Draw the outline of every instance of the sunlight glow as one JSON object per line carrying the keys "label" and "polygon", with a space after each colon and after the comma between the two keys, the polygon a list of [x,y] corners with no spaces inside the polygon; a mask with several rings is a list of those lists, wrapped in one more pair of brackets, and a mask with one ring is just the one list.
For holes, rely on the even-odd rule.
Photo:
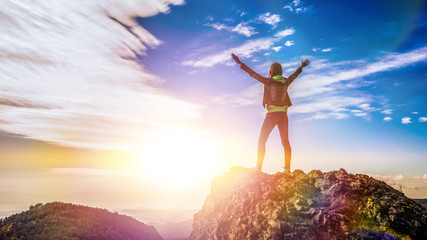
{"label": "sunlight glow", "polygon": [[222,154],[216,141],[210,139],[206,134],[180,129],[162,134],[160,134],[148,144],[140,154],[139,161],[139,172],[143,174],[143,178],[148,180],[155,184],[162,186],[166,186],[174,188],[184,188],[196,184],[200,181],[210,179],[217,174],[216,168],[222,160]]}

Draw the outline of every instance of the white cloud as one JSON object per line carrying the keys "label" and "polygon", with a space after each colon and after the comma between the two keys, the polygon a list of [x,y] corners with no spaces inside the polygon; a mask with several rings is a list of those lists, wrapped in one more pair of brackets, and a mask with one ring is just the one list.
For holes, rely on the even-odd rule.
{"label": "white cloud", "polygon": [[392,109],[386,109],[380,112],[384,114],[391,115],[392,113]]}
{"label": "white cloud", "polygon": [[393,119],[391,117],[387,116],[388,117],[384,117],[383,120],[386,121],[390,121]]}
{"label": "white cloud", "polygon": [[207,16],[205,19],[209,21],[213,21],[215,19],[211,16]]}
{"label": "white cloud", "polygon": [[292,35],[294,34],[295,30],[291,28],[287,29],[286,29],[279,32],[274,35],[275,37],[282,38],[287,36]]}
{"label": "white cloud", "polygon": [[293,0],[292,3],[295,7],[299,5],[301,2],[301,0]]}
{"label": "white cloud", "polygon": [[372,120],[371,119],[369,114],[365,112],[357,112],[353,113],[354,116],[363,118],[364,119],[368,121]]}
{"label": "white cloud", "polygon": [[274,29],[276,27],[278,22],[282,21],[280,17],[280,15],[276,14],[272,14],[269,12],[266,13],[260,16],[259,17],[258,19],[263,22],[267,24],[272,25]]}
{"label": "white cloud", "polygon": [[419,117],[419,122],[427,122],[427,117]]}
{"label": "white cloud", "polygon": [[322,52],[328,52],[332,51],[332,48],[324,48],[326,49],[318,48],[312,48],[312,51],[315,52],[321,51]]}
{"label": "white cloud", "polygon": [[221,53],[205,57],[199,60],[195,61],[191,60],[182,62],[184,66],[203,67],[210,67],[222,63],[224,64],[231,59],[231,52],[236,54],[243,59],[251,57],[254,52],[258,52],[262,50],[267,50],[271,48],[274,44],[275,40],[271,38],[261,38],[254,40],[250,40],[238,47],[237,47],[222,51]]}
{"label": "white cloud", "polygon": [[337,112],[333,112],[328,114],[336,118],[337,119],[345,119],[349,117],[349,115],[344,113]]}
{"label": "white cloud", "polygon": [[316,101],[312,101],[300,103],[297,105],[292,106],[292,110],[290,107],[290,112],[297,114],[298,113],[308,113],[328,111],[332,112],[336,112],[336,110],[352,106],[358,105],[367,100],[363,98],[357,97],[346,97],[330,96],[332,97],[327,97],[319,99],[316,99]]}
{"label": "white cloud", "polygon": [[418,112],[412,112],[412,114],[418,114]]}
{"label": "white cloud", "polygon": [[285,46],[289,46],[287,47],[294,45],[294,41],[291,41],[289,40],[285,42]]}
{"label": "white cloud", "polygon": [[236,32],[247,37],[249,37],[253,35],[259,33],[257,32],[256,32],[254,27],[246,25],[248,24],[246,23],[242,23],[244,22],[240,23],[234,27],[225,25],[226,24],[214,23],[207,23],[203,25],[205,26],[209,26],[217,30],[226,30],[230,32]]}
{"label": "white cloud", "polygon": [[370,104],[366,103],[362,103],[364,104],[360,104],[359,107],[360,108],[366,111],[372,110],[375,109],[371,107]]}
{"label": "white cloud", "polygon": [[248,13],[240,10],[239,11],[238,9],[237,14],[241,17],[247,14]]}
{"label": "white cloud", "polygon": [[147,49],[155,47],[162,43],[134,20],[136,16],[146,17],[169,12],[169,4],[182,4],[184,1],[167,1],[163,0],[151,1],[62,1],[56,4],[44,1],[29,1],[25,2],[5,1],[0,9],[2,20],[0,27],[0,51],[2,55],[0,59],[0,90],[0,120],[0,129],[34,139],[72,146],[108,149],[128,149],[149,139],[158,130],[166,130],[177,121],[199,116],[199,106],[182,100],[159,88],[152,86],[161,84],[162,80],[144,70],[136,61],[140,55],[144,55]]}
{"label": "white cloud", "polygon": [[406,179],[402,174],[394,175],[376,175],[368,174],[371,176],[377,179],[378,179],[382,180],[386,182],[395,181],[400,181]]}
{"label": "white cloud", "polygon": [[282,46],[278,46],[276,47],[272,47],[272,51],[273,50],[277,52],[281,50]]}
{"label": "white cloud", "polygon": [[233,30],[230,31],[235,32],[236,32],[247,37],[249,37],[255,34],[257,34],[258,33],[254,31],[255,28],[251,26],[248,26],[242,23],[239,23],[238,25],[231,29]]}
{"label": "white cloud", "polygon": [[259,100],[263,93],[263,88],[262,84],[258,83],[257,83],[235,94],[227,94],[219,96],[216,96],[212,98],[212,102],[223,105],[227,105],[232,107],[245,106],[258,104],[261,105],[261,104],[260,100]]}
{"label": "white cloud", "polygon": [[424,196],[427,189],[427,173],[420,176],[415,176],[411,177],[407,176],[403,176],[402,174],[392,175],[383,175],[367,174],[374,178],[385,182],[389,185],[400,191],[401,190],[408,196],[412,198],[421,198]]}
{"label": "white cloud", "polygon": [[283,7],[284,9],[288,9],[291,12],[299,13],[308,11],[308,9],[307,8],[302,6],[303,5],[301,1],[299,0],[293,0],[291,3]]}
{"label": "white cloud", "polygon": [[[275,43],[279,41],[284,37],[290,35],[294,33],[294,29],[287,29],[275,34],[275,38],[262,38],[251,40],[246,41],[243,45],[225,50],[217,54],[212,55],[204,57],[198,60],[188,60],[181,63],[185,66],[200,67],[209,67],[213,66],[217,64],[226,64],[231,61],[231,53],[235,53],[237,55],[242,59],[251,57],[253,53],[258,52],[264,50],[269,50]],[[268,53],[264,54],[268,56]]]}
{"label": "white cloud", "polygon": [[287,9],[292,12],[293,10],[293,8],[289,5],[288,5],[283,8],[286,9]]}
{"label": "white cloud", "polygon": [[281,63],[283,69],[291,68],[291,70],[295,70],[300,64],[300,62],[298,61],[294,62],[289,62]]}
{"label": "white cloud", "polygon": [[305,7],[301,8],[297,8],[295,9],[295,13],[299,13],[306,12],[308,9]]}
{"label": "white cloud", "polygon": [[402,124],[407,124],[412,123],[411,120],[411,118],[409,117],[405,117],[401,119]]}
{"label": "white cloud", "polygon": [[231,30],[232,28],[223,24],[217,23],[207,23],[209,24],[204,24],[204,26],[209,26],[217,30],[227,29]]}
{"label": "white cloud", "polygon": [[355,117],[356,116],[362,117],[367,116],[367,113],[363,112],[359,113],[354,113]]}

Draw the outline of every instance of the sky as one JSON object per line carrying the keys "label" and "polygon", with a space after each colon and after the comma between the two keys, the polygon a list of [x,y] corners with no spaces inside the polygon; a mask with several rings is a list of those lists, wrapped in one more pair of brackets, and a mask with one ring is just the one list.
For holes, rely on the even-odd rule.
{"label": "sky", "polygon": [[[243,72],[230,57],[231,52],[237,54],[241,60],[260,74],[266,76],[272,62],[277,61],[282,64],[285,76],[292,74],[304,58],[312,61],[287,90],[294,105],[288,109],[290,140],[292,148],[291,169],[332,171],[343,168],[352,173],[368,174],[402,189],[408,197],[427,198],[427,81],[427,4],[422,0],[400,1],[330,1],[323,3],[308,0],[280,1],[111,0],[107,1],[57,1],[53,3],[42,1],[6,1],[0,11],[0,127],[0,217],[25,209],[38,202],[63,201],[113,209],[148,208],[176,208],[199,209],[210,190],[210,181],[235,165],[255,167],[258,136],[265,114],[262,104],[263,85]],[[283,151],[277,129],[274,129],[268,141],[263,170],[268,173],[281,171],[283,164]]]}

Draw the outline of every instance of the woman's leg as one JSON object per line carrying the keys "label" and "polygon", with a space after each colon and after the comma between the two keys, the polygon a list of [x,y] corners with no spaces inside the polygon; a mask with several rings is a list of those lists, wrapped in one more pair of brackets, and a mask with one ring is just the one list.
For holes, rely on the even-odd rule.
{"label": "woman's leg", "polygon": [[262,169],[263,162],[265,154],[265,148],[266,142],[271,132],[275,126],[277,122],[275,120],[273,113],[267,113],[262,126],[259,138],[258,144],[257,165],[257,169],[260,170]]}
{"label": "woman's leg", "polygon": [[290,170],[291,154],[291,148],[289,140],[288,127],[288,119],[287,112],[284,112],[283,116],[282,116],[277,125],[278,125],[278,127],[281,139],[282,145],[284,147],[285,163],[285,170]]}

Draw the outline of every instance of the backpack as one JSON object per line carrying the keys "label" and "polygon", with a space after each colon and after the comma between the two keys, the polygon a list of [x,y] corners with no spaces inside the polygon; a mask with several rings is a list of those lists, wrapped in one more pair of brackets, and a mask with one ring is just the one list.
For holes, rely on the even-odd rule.
{"label": "backpack", "polygon": [[264,84],[264,91],[263,106],[265,107],[266,104],[270,105],[283,106],[288,105],[286,106],[291,106],[292,104],[289,97],[287,93],[287,89],[288,87],[286,83],[286,79],[283,77],[281,75],[279,79],[277,75],[276,77],[275,75],[274,80],[269,81],[268,84]]}

